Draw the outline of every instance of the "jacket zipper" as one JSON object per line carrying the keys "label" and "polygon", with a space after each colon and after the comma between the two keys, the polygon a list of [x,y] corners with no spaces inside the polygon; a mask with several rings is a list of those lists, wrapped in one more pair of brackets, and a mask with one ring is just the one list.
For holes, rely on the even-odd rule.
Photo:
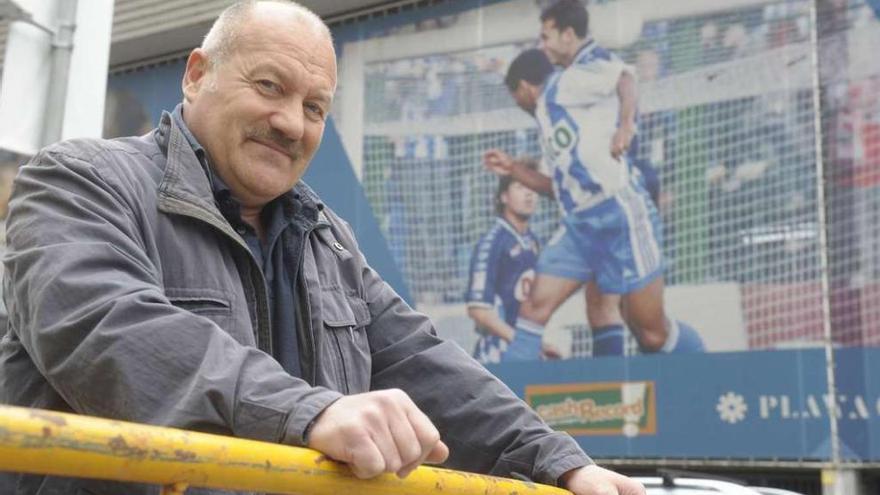
{"label": "jacket zipper", "polygon": [[[311,307],[307,288],[302,270],[298,270],[296,283],[297,287],[297,297],[298,309],[302,310],[296,312],[298,325],[297,332],[301,331],[299,325],[304,325],[303,331],[303,335],[307,342],[311,356],[311,376],[304,377],[308,383],[314,386],[317,375],[318,355],[316,344],[316,340],[312,323],[310,307]],[[321,225],[315,224],[303,234],[302,244],[300,247],[300,256],[304,255],[305,244],[311,234]],[[302,353],[300,354],[300,363],[303,364]],[[306,370],[302,367],[303,374]]]}

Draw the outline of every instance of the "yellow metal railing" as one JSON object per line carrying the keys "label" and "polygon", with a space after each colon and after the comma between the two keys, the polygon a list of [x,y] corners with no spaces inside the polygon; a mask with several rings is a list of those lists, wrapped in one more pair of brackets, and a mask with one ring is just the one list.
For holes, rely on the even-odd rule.
{"label": "yellow metal railing", "polygon": [[183,495],[188,486],[285,494],[324,495],[347,493],[362,495],[420,495],[424,494],[493,495],[566,495],[568,491],[543,485],[425,466],[416,469],[405,480],[389,474],[368,480],[357,479],[345,465],[330,460],[314,450],[235,438],[42,410],[0,406],[0,471],[6,471],[147,483],[163,485],[163,495]]}

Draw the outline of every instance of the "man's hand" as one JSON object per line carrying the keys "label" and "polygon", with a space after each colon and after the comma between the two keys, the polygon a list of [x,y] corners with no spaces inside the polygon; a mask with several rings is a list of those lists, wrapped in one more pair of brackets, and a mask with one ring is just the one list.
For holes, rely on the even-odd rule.
{"label": "man's hand", "polygon": [[645,488],[638,482],[622,475],[595,465],[591,465],[569,471],[562,476],[561,486],[571,491],[575,495],[646,495]]}
{"label": "man's hand", "polygon": [[326,408],[317,418],[309,433],[308,447],[318,450],[333,459],[347,464],[358,478],[370,478],[385,473],[396,473],[401,479],[424,462],[441,463],[448,457],[449,449],[440,439],[439,433],[427,416],[419,410],[406,393],[397,389],[371,392],[343,397]]}
{"label": "man's hand", "polygon": [[542,342],[542,356],[546,359],[553,360],[562,359],[563,357],[562,352],[555,346],[547,342]]}
{"label": "man's hand", "polygon": [[620,125],[612,138],[611,147],[610,149],[612,157],[617,160],[628,150],[636,133],[636,127],[634,123],[631,122]]}
{"label": "man's hand", "polygon": [[503,176],[510,175],[514,166],[514,161],[512,157],[505,152],[498,149],[492,149],[485,152],[483,156],[483,162],[485,167],[492,172],[498,175]]}

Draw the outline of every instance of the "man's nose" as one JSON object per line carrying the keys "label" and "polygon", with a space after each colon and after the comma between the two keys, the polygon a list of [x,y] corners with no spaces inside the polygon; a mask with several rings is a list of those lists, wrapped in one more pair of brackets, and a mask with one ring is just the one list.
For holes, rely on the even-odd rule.
{"label": "man's nose", "polygon": [[277,109],[270,118],[270,125],[279,132],[286,138],[292,141],[298,141],[302,138],[304,131],[304,118],[303,101],[297,100],[285,104]]}

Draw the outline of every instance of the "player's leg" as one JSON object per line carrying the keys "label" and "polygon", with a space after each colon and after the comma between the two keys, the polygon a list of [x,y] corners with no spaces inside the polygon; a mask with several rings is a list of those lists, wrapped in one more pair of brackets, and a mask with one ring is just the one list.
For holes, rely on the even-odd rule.
{"label": "player's leg", "polygon": [[656,210],[644,192],[637,189],[631,189],[620,192],[601,220],[605,242],[598,248],[601,260],[596,280],[603,291],[622,294],[623,318],[638,341],[641,349],[646,352],[697,352],[703,350],[702,340],[691,327],[667,320],[664,307],[664,280],[662,276],[661,237],[661,227]]}
{"label": "player's leg", "polygon": [[527,300],[522,303],[519,313],[519,319],[525,318],[543,326],[549,321],[556,309],[560,306],[579,288],[584,284],[580,281],[547,274],[539,273],[536,277],[530,294]]}
{"label": "player's leg", "polygon": [[586,315],[588,323],[591,328],[601,327],[623,323],[620,307],[621,302],[621,298],[619,294],[604,293],[595,281],[591,280],[585,284]]}
{"label": "player's leg", "polygon": [[504,361],[525,360],[537,360],[541,355],[544,327],[556,309],[581,286],[583,282],[551,275],[539,273],[535,279],[528,298],[521,304],[516,325],[516,331],[514,340],[508,344],[507,349],[502,358]]}
{"label": "player's leg", "polygon": [[643,288],[625,295],[622,302],[625,320],[636,336],[642,351],[647,352],[681,353],[700,352],[705,352],[704,343],[695,329],[686,323],[668,318],[664,311],[663,299],[665,284],[662,277],[658,277]]}
{"label": "player's leg", "polygon": [[592,333],[592,356],[620,356],[624,354],[626,338],[626,328],[621,313],[621,297],[617,294],[603,293],[595,281],[589,281],[585,287],[585,294],[587,318]]}
{"label": "player's leg", "polygon": [[642,288],[629,293],[622,296],[623,314],[626,322],[633,331],[641,349],[645,352],[660,352],[669,339],[669,326],[666,318],[663,299],[664,291],[664,281],[662,277],[657,277]]}
{"label": "player's leg", "polygon": [[570,295],[591,278],[590,272],[568,228],[562,224],[541,253],[536,269],[537,275],[528,295],[519,308],[514,341],[509,344],[502,360],[530,360],[539,359],[541,352],[541,344],[545,326],[554,312]]}

